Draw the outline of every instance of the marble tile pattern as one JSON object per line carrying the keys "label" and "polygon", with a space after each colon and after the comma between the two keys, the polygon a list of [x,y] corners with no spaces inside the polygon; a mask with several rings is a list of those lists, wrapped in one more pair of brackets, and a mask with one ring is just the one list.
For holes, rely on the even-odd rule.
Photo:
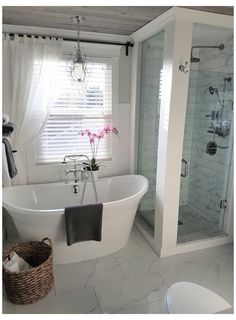
{"label": "marble tile pattern", "polygon": [[[197,240],[210,238],[211,237],[222,236],[227,234],[215,223],[207,219],[191,208],[187,205],[179,206],[179,217],[178,215],[179,221],[183,224],[179,224],[178,227],[177,243],[184,243]],[[136,217],[137,222],[144,227],[147,232],[148,232],[153,239],[154,235],[154,226],[155,210],[148,210],[146,211],[138,211]]]}
{"label": "marble tile pattern", "polygon": [[226,235],[218,225],[218,224],[214,223],[190,208],[188,205],[179,207],[179,219],[182,224],[178,225],[178,230],[177,243],[183,243],[201,239],[205,239],[207,238]]}
{"label": "marble tile pattern", "polygon": [[[188,164],[188,168],[190,168],[191,162],[191,157],[193,128],[194,116],[197,87],[197,76],[198,76],[197,72],[190,72],[189,76],[189,80],[188,99],[186,112],[185,119],[185,125],[184,138],[182,155],[182,159],[186,160]],[[181,177],[181,182],[180,187],[181,193],[179,205],[182,206],[187,205],[188,201],[189,176],[189,174],[188,173],[186,177]]]}
{"label": "marble tile pattern", "polygon": [[[35,303],[28,305],[14,305],[8,301],[3,290],[3,314],[120,314],[164,314],[163,303],[163,298],[168,287],[177,281],[192,281],[215,291],[232,304],[233,300],[233,251],[232,244],[225,245],[184,254],[163,258],[158,257],[137,229],[133,228],[128,244],[121,250],[111,255],[88,261],[66,265],[54,266],[55,286],[48,296]],[[228,313],[233,311],[229,309]]]}
{"label": "marble tile pattern", "polygon": [[[209,87],[218,88],[221,99],[223,98],[224,77],[232,77],[232,81],[226,84],[225,105],[223,113],[223,119],[231,121],[233,116],[232,110],[233,100],[233,39],[224,39],[224,43],[225,47],[223,51],[216,49],[199,49],[200,62],[196,64],[191,64],[190,78],[184,140],[183,156],[189,163],[189,176],[181,179],[180,205],[187,205],[195,211],[212,222],[216,224],[223,219],[224,210],[220,209],[220,201],[226,197],[227,184],[228,180],[229,170],[231,163],[231,148],[223,149],[218,147],[215,155],[210,155],[206,153],[206,146],[209,141],[214,141],[214,135],[208,132],[210,125],[210,118],[205,116],[210,114],[214,110],[219,111],[221,108],[216,94],[211,95],[209,92]],[[230,146],[230,135],[223,138],[216,135],[215,137],[217,145],[224,146]]]}

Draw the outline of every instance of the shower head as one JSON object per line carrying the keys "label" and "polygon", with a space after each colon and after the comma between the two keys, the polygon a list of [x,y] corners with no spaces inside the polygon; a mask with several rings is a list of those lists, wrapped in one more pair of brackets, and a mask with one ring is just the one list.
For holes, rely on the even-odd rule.
{"label": "shower head", "polygon": [[212,94],[212,96],[215,92],[218,93],[218,89],[216,88],[214,88],[210,86],[209,89],[210,94]]}
{"label": "shower head", "polygon": [[224,44],[222,43],[218,46],[192,46],[191,51],[191,55],[190,62],[193,63],[200,62],[200,58],[194,57],[193,56],[193,49],[198,48],[215,48],[221,50],[221,51],[224,50]]}
{"label": "shower head", "polygon": [[200,58],[195,57],[191,56],[190,62],[193,63],[195,63],[200,62]]}
{"label": "shower head", "polygon": [[218,49],[222,51],[223,49],[224,51],[224,44],[222,42],[218,47]]}

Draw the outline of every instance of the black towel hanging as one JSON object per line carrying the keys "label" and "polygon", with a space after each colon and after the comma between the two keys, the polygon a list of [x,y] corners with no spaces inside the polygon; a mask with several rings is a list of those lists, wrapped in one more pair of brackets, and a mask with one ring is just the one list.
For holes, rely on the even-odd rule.
{"label": "black towel hanging", "polygon": [[94,240],[95,241],[101,241],[102,233],[101,235],[102,229],[102,221],[103,203],[97,203],[95,204],[83,205],[71,207],[65,207],[65,218],[67,241],[67,245],[69,246],[73,244],[78,242]]}
{"label": "black towel hanging", "polygon": [[13,155],[13,153],[10,142],[9,141],[7,138],[3,138],[2,141],[2,142],[5,146],[6,155],[8,167],[9,174],[10,178],[14,178],[17,175],[18,171],[16,167]]}

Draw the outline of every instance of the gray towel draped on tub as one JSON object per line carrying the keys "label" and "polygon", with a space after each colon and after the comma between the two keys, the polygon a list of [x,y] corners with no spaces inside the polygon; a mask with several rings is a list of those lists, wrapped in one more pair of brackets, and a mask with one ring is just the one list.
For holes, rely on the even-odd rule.
{"label": "gray towel draped on tub", "polygon": [[71,207],[66,207],[65,210],[66,234],[67,234],[67,245],[69,246],[73,244],[73,243],[92,240],[101,241],[102,218],[103,204],[101,203],[95,203],[97,204],[83,205]]}

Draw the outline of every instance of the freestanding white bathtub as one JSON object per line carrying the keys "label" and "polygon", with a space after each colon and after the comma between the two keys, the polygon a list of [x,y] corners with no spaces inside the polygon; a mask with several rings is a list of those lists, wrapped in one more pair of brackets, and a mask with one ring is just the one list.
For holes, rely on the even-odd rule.
{"label": "freestanding white bathtub", "polygon": [[[72,192],[72,183],[54,183],[19,186],[3,188],[3,205],[8,212],[12,217],[18,231],[23,241],[36,240],[40,240],[45,237],[49,237],[53,243],[54,264],[63,264],[83,261],[96,258],[110,254],[123,248],[127,243],[133,223],[138,205],[142,197],[148,189],[148,182],[145,177],[138,175],[126,175],[107,178],[101,178],[96,183],[98,195],[98,202],[103,202],[102,238],[102,242],[90,241],[80,242],[67,247],[64,208],[66,207],[80,205],[82,189],[82,182],[78,195]],[[86,188],[83,204],[95,203],[95,198],[92,183],[88,182]]]}

